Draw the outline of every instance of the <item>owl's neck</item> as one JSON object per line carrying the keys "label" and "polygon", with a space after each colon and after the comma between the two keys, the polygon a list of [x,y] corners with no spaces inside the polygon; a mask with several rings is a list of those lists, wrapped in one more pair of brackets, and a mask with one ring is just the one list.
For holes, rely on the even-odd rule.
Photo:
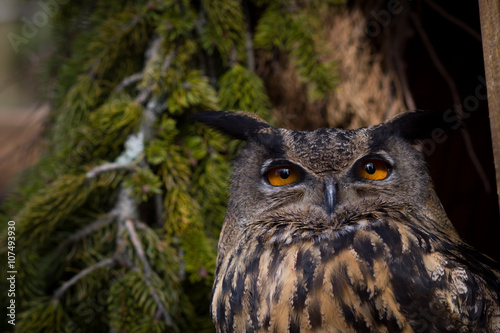
{"label": "owl's neck", "polygon": [[427,230],[447,236],[447,237],[456,241],[462,242],[462,241],[455,228],[449,219],[446,213],[442,204],[434,190],[432,189],[429,196],[426,200],[426,205],[420,209],[420,213],[426,217],[425,222],[425,226]]}
{"label": "owl's neck", "polygon": [[461,241],[455,229],[449,220],[437,196],[430,196],[424,207],[403,204],[397,205],[380,202],[372,202],[362,207],[347,205],[338,209],[332,216],[328,216],[322,209],[314,206],[298,206],[261,214],[244,223],[242,229],[244,233],[262,236],[272,243],[289,243],[299,239],[335,239],[357,231],[363,229],[367,230],[388,222],[404,224],[427,234],[433,234],[448,240]]}

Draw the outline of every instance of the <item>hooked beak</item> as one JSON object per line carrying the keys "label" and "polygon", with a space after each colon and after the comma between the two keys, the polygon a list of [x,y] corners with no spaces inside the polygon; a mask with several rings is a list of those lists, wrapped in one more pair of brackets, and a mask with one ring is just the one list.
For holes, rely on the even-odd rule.
{"label": "hooked beak", "polygon": [[333,183],[328,183],[325,188],[325,209],[327,213],[330,217],[334,212],[337,202],[336,191],[336,189]]}

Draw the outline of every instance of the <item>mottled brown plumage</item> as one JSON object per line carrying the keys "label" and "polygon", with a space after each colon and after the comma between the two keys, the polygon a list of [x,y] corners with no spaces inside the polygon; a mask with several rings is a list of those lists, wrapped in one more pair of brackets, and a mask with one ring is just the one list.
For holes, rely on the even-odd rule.
{"label": "mottled brown plumage", "polygon": [[[426,112],[407,113],[381,125],[355,130],[324,129],[302,132],[272,127],[255,116],[240,112],[213,111],[199,114],[195,118],[249,143],[235,164],[227,213],[220,239],[211,308],[212,318],[218,332],[500,332],[500,276],[498,264],[473,249],[462,241],[448,219],[435,193],[422,156],[412,145],[427,135],[437,126],[444,126],[438,114]],[[281,177],[277,184],[272,177]]]}

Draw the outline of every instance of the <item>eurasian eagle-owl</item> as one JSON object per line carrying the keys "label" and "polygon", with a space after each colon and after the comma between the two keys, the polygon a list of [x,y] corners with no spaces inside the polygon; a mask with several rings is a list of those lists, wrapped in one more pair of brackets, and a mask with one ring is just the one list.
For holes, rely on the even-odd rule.
{"label": "eurasian eagle-owl", "polygon": [[461,240],[447,216],[435,192],[422,155],[414,146],[438,126],[445,125],[437,112],[409,112],[380,125],[352,130],[330,128],[311,131],[298,131],[273,127],[249,112],[209,111],[195,115],[195,119],[248,142],[235,164],[230,189],[230,199],[219,243],[215,278],[212,294],[211,313],[217,332],[500,332],[500,274],[498,264],[473,249]]}

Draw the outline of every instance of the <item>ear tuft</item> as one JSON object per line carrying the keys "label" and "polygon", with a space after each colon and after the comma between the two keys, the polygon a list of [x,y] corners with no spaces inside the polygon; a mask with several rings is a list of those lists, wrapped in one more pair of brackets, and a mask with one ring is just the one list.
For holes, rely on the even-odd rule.
{"label": "ear tuft", "polygon": [[247,140],[257,134],[262,130],[268,128],[273,128],[269,124],[256,115],[252,113],[240,111],[204,111],[191,116],[191,119],[202,122],[227,134],[235,138],[243,140]]}
{"label": "ear tuft", "polygon": [[399,135],[411,144],[414,144],[421,140],[428,138],[438,132],[441,133],[452,128],[456,129],[462,125],[457,116],[450,116],[445,113],[430,111],[413,111],[401,114],[389,120],[383,124],[383,128],[393,135]]}

